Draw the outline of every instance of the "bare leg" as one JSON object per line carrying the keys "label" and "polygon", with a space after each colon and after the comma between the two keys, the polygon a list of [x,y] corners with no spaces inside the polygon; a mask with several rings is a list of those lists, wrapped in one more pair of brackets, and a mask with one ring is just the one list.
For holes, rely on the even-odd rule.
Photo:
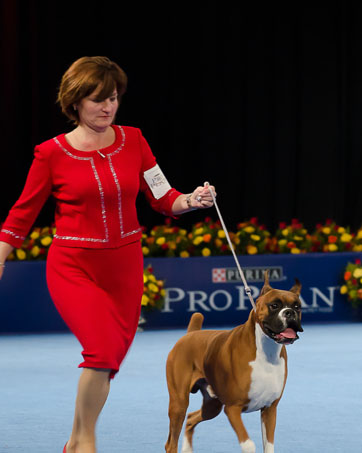
{"label": "bare leg", "polygon": [[110,370],[104,370],[85,368],[80,376],[76,401],[73,429],[67,445],[66,453],[96,453],[95,430],[97,419],[108,397],[110,385],[109,376]]}

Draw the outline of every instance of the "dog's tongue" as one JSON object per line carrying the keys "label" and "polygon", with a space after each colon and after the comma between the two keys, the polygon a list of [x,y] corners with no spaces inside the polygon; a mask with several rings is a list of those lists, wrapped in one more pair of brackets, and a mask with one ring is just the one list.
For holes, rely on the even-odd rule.
{"label": "dog's tongue", "polygon": [[293,329],[289,328],[286,329],[286,330],[280,333],[280,337],[281,336],[285,338],[292,339],[296,338],[296,333]]}

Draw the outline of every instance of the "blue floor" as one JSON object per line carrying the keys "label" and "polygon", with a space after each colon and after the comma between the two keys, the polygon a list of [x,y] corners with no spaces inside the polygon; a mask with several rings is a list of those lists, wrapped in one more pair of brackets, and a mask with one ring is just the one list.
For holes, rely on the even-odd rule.
{"label": "blue floor", "polygon": [[[289,357],[289,375],[286,390],[279,406],[275,449],[276,453],[347,452],[356,453],[362,451],[362,324],[339,324],[335,325],[306,325],[299,341],[288,347]],[[0,342],[0,453],[60,453],[71,429],[74,401],[79,371],[75,366],[81,361],[80,347],[71,334],[2,336]],[[138,333],[133,346],[118,375],[112,384],[111,393],[98,424],[98,452],[103,453],[137,452],[158,453],[163,451],[168,432],[168,419],[167,415],[168,397],[164,371],[167,354],[175,342],[184,332],[179,330],[169,331],[146,331]],[[199,425],[194,438],[194,453],[210,453],[241,452],[236,437],[225,416],[222,412],[217,418]],[[262,452],[259,414],[244,414],[244,420],[250,435],[257,445],[257,452]],[[200,395],[192,395],[190,409],[197,409],[201,402]]]}

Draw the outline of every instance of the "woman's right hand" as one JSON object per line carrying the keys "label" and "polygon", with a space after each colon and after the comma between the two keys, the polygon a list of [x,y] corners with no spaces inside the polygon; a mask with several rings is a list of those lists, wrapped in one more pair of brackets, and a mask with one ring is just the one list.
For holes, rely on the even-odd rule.
{"label": "woman's right hand", "polygon": [[5,267],[5,263],[6,259],[10,254],[13,251],[14,247],[7,243],[2,241],[0,241],[0,281],[2,277],[4,272]]}

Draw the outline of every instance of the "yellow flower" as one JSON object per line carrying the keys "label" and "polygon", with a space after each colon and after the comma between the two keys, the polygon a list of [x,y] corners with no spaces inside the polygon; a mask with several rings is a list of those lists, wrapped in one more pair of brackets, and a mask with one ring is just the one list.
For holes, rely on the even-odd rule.
{"label": "yellow flower", "polygon": [[247,249],[247,253],[251,255],[257,254],[258,250],[257,247],[256,247],[252,245],[249,245],[245,248]]}
{"label": "yellow flower", "polygon": [[143,256],[144,255],[148,255],[150,251],[149,248],[144,246],[145,247],[142,247]]}
{"label": "yellow flower", "polygon": [[253,234],[250,236],[252,240],[257,241],[259,241],[261,239],[259,235]]}
{"label": "yellow flower", "polygon": [[159,292],[159,290],[158,286],[153,283],[150,283],[148,286],[149,290],[155,293]]}
{"label": "yellow flower", "polygon": [[163,298],[166,294],[166,293],[165,289],[161,289],[160,294]]}
{"label": "yellow flower", "polygon": [[301,252],[299,248],[293,248],[290,250],[291,254],[300,254]]}
{"label": "yellow flower", "polygon": [[156,279],[154,275],[150,274],[148,277],[148,279],[152,282],[156,282]]}
{"label": "yellow flower", "polygon": [[234,243],[237,245],[241,244],[239,243],[241,242],[239,237],[235,237],[234,239]]}
{"label": "yellow flower", "polygon": [[40,240],[42,241],[40,241],[43,246],[45,246],[45,247],[50,245],[52,241],[52,238],[49,236],[45,236],[45,237]]}
{"label": "yellow flower", "polygon": [[356,245],[353,247],[353,251],[357,252],[361,252],[362,250],[362,244],[358,245]]}
{"label": "yellow flower", "polygon": [[143,280],[144,284],[147,283],[148,279],[147,275],[144,273],[143,276]]}
{"label": "yellow flower", "polygon": [[180,257],[185,258],[189,257],[190,256],[188,252],[187,251],[183,251],[180,253]]}
{"label": "yellow flower", "polygon": [[338,250],[338,249],[337,245],[332,243],[333,244],[328,244],[328,249],[330,252],[334,252]]}
{"label": "yellow flower", "polygon": [[348,290],[346,285],[343,285],[340,289],[340,293],[342,294],[346,294]]}
{"label": "yellow flower", "polygon": [[221,238],[225,238],[226,236],[224,231],[223,230],[219,230],[218,233],[218,237]]}
{"label": "yellow flower", "polygon": [[244,228],[244,231],[248,233],[252,233],[255,232],[255,228],[251,226],[248,226]]}
{"label": "yellow flower", "polygon": [[193,244],[197,246],[198,245],[202,242],[203,242],[203,238],[202,236],[198,236],[193,240]]}
{"label": "yellow flower", "polygon": [[54,226],[52,229],[52,234],[55,235],[56,233],[56,229]]}
{"label": "yellow flower", "polygon": [[149,297],[147,295],[143,294],[141,302],[142,307],[143,306],[147,306],[149,301],[150,301]]}
{"label": "yellow flower", "polygon": [[181,229],[180,228],[179,233],[181,236],[186,236],[187,232],[187,230],[185,229]]}
{"label": "yellow flower", "polygon": [[38,246],[34,246],[31,250],[31,252],[30,252],[33,257],[37,257],[39,255],[40,249]]}
{"label": "yellow flower", "polygon": [[278,241],[278,244],[281,246],[285,246],[287,244],[287,240],[286,239],[282,239]]}
{"label": "yellow flower", "polygon": [[360,230],[359,230],[356,237],[358,238],[356,239],[362,239],[362,229]]}
{"label": "yellow flower", "polygon": [[20,260],[25,260],[26,256],[26,254],[24,250],[20,249],[16,249],[16,257]]}
{"label": "yellow flower", "polygon": [[301,232],[304,236],[305,235],[307,234],[307,230],[306,229],[302,229]]}
{"label": "yellow flower", "polygon": [[358,278],[362,277],[362,268],[356,268],[353,273],[353,277],[357,279]]}
{"label": "yellow flower", "polygon": [[329,235],[331,231],[332,230],[328,227],[324,227],[322,230],[323,233],[327,235]]}
{"label": "yellow flower", "polygon": [[221,247],[223,243],[220,239],[216,238],[215,241],[215,245],[220,248]]}
{"label": "yellow flower", "polygon": [[289,232],[288,228],[286,228],[282,230],[282,235],[286,237],[287,235],[288,237]]}
{"label": "yellow flower", "polygon": [[211,252],[209,248],[203,248],[202,251],[202,255],[205,257],[207,257],[211,255]]}
{"label": "yellow flower", "polygon": [[337,232],[341,234],[345,233],[345,228],[343,227],[339,227],[337,231],[339,231]]}
{"label": "yellow flower", "polygon": [[352,235],[348,234],[349,233],[344,233],[343,235],[342,233],[341,240],[343,242],[350,242],[352,238]]}
{"label": "yellow flower", "polygon": [[201,226],[201,228],[196,229],[194,233],[195,235],[199,235],[203,233],[204,231],[204,230]]}
{"label": "yellow flower", "polygon": [[30,238],[35,240],[35,239],[39,238],[40,235],[38,231],[34,231],[30,234]]}
{"label": "yellow flower", "polygon": [[299,236],[295,235],[297,236],[295,236],[292,238],[296,241],[300,241],[303,240],[303,237]]}
{"label": "yellow flower", "polygon": [[166,241],[165,237],[159,237],[158,239],[157,237],[156,244],[159,245],[163,245]]}

